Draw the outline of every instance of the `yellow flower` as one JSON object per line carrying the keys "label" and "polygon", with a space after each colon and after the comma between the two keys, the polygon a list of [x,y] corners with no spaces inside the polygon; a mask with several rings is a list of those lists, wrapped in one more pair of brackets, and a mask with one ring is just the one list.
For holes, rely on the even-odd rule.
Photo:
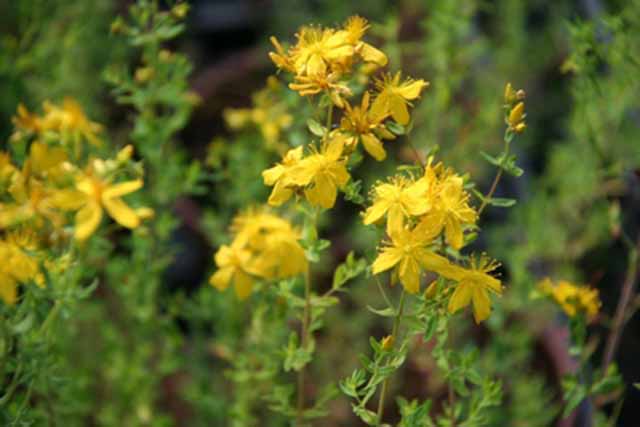
{"label": "yellow flower", "polygon": [[372,274],[378,274],[395,267],[399,279],[407,292],[414,294],[419,291],[420,283],[421,269],[432,271],[447,277],[451,276],[452,265],[448,260],[432,251],[428,247],[437,234],[437,230],[431,229],[426,226],[419,226],[413,229],[403,228],[389,230],[391,241],[383,247],[378,256],[372,265]]}
{"label": "yellow flower", "polygon": [[341,121],[340,131],[350,136],[346,143],[351,146],[355,146],[360,141],[368,153],[377,160],[382,162],[386,157],[386,152],[380,139],[395,139],[394,135],[388,131],[382,123],[384,117],[375,115],[369,109],[369,103],[370,97],[369,92],[364,92],[360,107],[352,107],[347,103],[345,106],[345,113]]}
{"label": "yellow flower", "polygon": [[122,200],[122,196],[136,191],[143,186],[143,181],[139,179],[114,184],[99,175],[96,171],[98,162],[94,160],[93,167],[76,177],[76,190],[59,190],[55,197],[55,206],[65,210],[77,210],[75,218],[75,238],[81,241],[85,240],[93,234],[101,222],[104,209],[118,224],[131,229],[138,227],[140,223],[140,216]]}
{"label": "yellow flower", "polygon": [[17,172],[13,175],[8,191],[14,201],[4,204],[0,202],[0,228],[5,228],[33,220],[33,224],[36,228],[42,226],[45,220],[51,221],[54,225],[59,226],[63,224],[63,217],[54,209],[53,198],[53,192],[49,189],[39,180],[22,172]]}
{"label": "yellow flower", "polygon": [[225,290],[233,281],[238,298],[243,299],[249,296],[256,278],[270,279],[291,277],[302,273],[307,270],[308,266],[304,251],[299,242],[300,234],[289,222],[263,209],[252,209],[234,218],[231,229],[234,239],[230,246],[223,245],[215,255],[215,261],[219,269],[211,276],[210,283],[220,290]]}
{"label": "yellow flower", "polygon": [[30,113],[24,105],[20,103],[17,108],[17,116],[12,117],[12,121],[15,127],[22,130],[35,133],[39,133],[42,128],[42,119],[34,113]]}
{"label": "yellow flower", "polygon": [[0,266],[0,297],[6,304],[13,305],[17,299],[17,288],[18,284],[24,284],[28,282],[34,282],[39,286],[43,286],[43,278],[39,268],[39,255],[37,251],[37,245],[33,233],[27,230],[22,230],[9,233],[4,240],[0,240],[0,259],[2,259]]}
{"label": "yellow flower", "polygon": [[343,156],[345,137],[337,133],[328,142],[324,144],[319,152],[315,152],[301,160],[287,171],[287,181],[294,185],[304,188],[306,198],[311,204],[328,209],[334,206],[338,189],[346,185],[350,177],[346,167],[346,160]]}
{"label": "yellow flower", "polygon": [[392,335],[386,335],[381,341],[381,346],[383,350],[388,351],[392,349],[395,342],[394,336]]}
{"label": "yellow flower", "polygon": [[393,178],[387,183],[380,183],[375,186],[373,191],[374,195],[373,204],[366,211],[364,215],[364,224],[367,225],[377,222],[386,214],[388,215],[387,226],[387,230],[399,229],[404,226],[404,217],[419,216],[425,214],[430,208],[430,201],[426,198],[426,194],[428,187],[428,182],[423,178],[416,181],[410,180],[403,177],[399,176]]}
{"label": "yellow flower", "polygon": [[251,210],[238,216],[234,219],[231,229],[236,235],[236,239],[242,246],[250,249],[254,257],[250,265],[250,269],[254,274],[266,278],[282,278],[294,276],[303,272],[307,269],[307,261],[302,247],[299,243],[300,233],[287,221],[264,210]]}
{"label": "yellow flower", "polygon": [[372,112],[374,116],[383,118],[391,115],[395,121],[402,125],[408,125],[410,118],[407,105],[411,105],[409,101],[417,99],[424,88],[428,87],[429,83],[421,79],[415,80],[408,78],[401,82],[401,75],[399,71],[394,77],[389,74],[385,74],[382,80],[377,80],[376,83],[379,93],[372,105]]}
{"label": "yellow flower", "polygon": [[477,215],[474,209],[468,205],[469,195],[463,190],[463,179],[455,175],[449,175],[441,182],[437,200],[434,204],[436,211],[433,216],[440,216],[441,220],[444,225],[446,241],[450,245],[455,249],[460,249],[463,245],[463,225],[476,223]]}
{"label": "yellow flower", "polygon": [[53,131],[61,133],[76,133],[84,137],[91,143],[99,146],[101,142],[97,135],[103,130],[100,124],[90,121],[82,109],[78,102],[71,98],[65,98],[61,106],[56,105],[47,101],[43,102],[44,115],[41,120],[41,126],[43,131]]}
{"label": "yellow flower", "polygon": [[262,172],[263,180],[265,185],[274,187],[268,200],[269,205],[278,206],[289,200],[293,193],[293,189],[289,185],[287,181],[287,171],[289,170],[301,160],[303,155],[303,146],[288,151],[283,158],[282,162],[273,167]]}
{"label": "yellow flower", "polygon": [[448,312],[454,313],[470,304],[473,304],[473,312],[476,323],[479,323],[488,318],[491,311],[490,293],[501,295],[502,291],[501,281],[497,279],[489,274],[497,268],[500,264],[482,255],[479,259],[471,258],[470,268],[468,269],[456,266],[449,271],[449,277],[458,282],[448,304]]}
{"label": "yellow flower", "polygon": [[538,284],[538,288],[545,294],[551,296],[555,301],[569,317],[574,317],[581,312],[586,315],[588,319],[593,320],[598,313],[601,305],[598,290],[584,285],[579,285],[566,281],[559,281],[556,286],[549,278],[546,278]]}
{"label": "yellow flower", "polygon": [[290,50],[290,54],[293,60],[293,66],[297,75],[304,75],[313,76],[324,75],[354,55],[354,47],[350,44],[346,33],[329,28],[304,27],[296,34],[297,40],[297,45]]}
{"label": "yellow flower", "polygon": [[215,262],[219,269],[210,277],[210,284],[222,291],[227,289],[232,282],[236,293],[239,299],[246,299],[251,293],[254,284],[254,280],[246,269],[252,253],[247,249],[243,249],[241,245],[234,241],[231,246],[223,245],[215,255]]}
{"label": "yellow flower", "polygon": [[387,65],[388,59],[384,53],[371,45],[361,40],[369,26],[366,19],[359,16],[353,16],[348,19],[344,27],[344,30],[347,34],[347,39],[354,47],[356,53],[366,62],[374,64],[379,67],[383,67]]}

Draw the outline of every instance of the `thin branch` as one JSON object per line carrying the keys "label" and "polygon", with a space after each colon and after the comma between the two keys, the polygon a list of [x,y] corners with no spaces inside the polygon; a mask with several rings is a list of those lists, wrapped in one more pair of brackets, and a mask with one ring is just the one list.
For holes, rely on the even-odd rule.
{"label": "thin branch", "polygon": [[625,279],[622,285],[622,289],[614,317],[613,322],[607,341],[603,358],[602,367],[604,372],[613,360],[616,353],[625,323],[625,319],[628,307],[632,299],[638,279],[638,254],[640,251],[640,237],[638,237],[635,245],[629,244],[629,250],[627,271]]}

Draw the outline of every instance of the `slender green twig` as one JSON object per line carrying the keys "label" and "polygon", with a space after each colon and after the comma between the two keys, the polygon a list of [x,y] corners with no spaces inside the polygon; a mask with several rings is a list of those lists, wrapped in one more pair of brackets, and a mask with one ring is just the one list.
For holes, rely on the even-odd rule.
{"label": "slender green twig", "polygon": [[[394,321],[392,332],[392,339],[396,342],[398,334],[404,307],[405,297],[405,291],[403,290],[401,294],[399,305],[396,314]],[[390,378],[388,376],[383,382],[379,398],[377,412],[377,425],[381,424],[384,411],[384,403],[389,382]]]}
{"label": "slender green twig", "polygon": [[[476,215],[480,216],[483,211],[486,207],[488,203],[491,199],[497,188],[497,186],[503,174],[503,168],[504,167],[500,166],[495,176],[489,191],[484,197]],[[505,136],[504,142],[505,142],[502,159],[507,159],[510,149],[510,140]]]}

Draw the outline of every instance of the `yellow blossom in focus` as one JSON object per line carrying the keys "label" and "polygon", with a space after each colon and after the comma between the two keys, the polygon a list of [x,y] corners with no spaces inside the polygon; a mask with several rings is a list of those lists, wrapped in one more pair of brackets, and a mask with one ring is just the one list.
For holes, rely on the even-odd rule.
{"label": "yellow blossom in focus", "polygon": [[367,225],[377,222],[386,214],[388,215],[387,224],[387,232],[393,229],[401,229],[404,225],[404,219],[411,216],[419,216],[425,214],[431,207],[429,200],[425,197],[428,187],[428,183],[424,178],[414,181],[400,176],[392,178],[389,183],[380,183],[375,186],[373,190],[374,197],[372,205],[367,209],[364,215],[364,224]]}
{"label": "yellow blossom in focus", "polygon": [[386,153],[381,140],[386,139],[394,139],[395,135],[388,131],[382,123],[384,116],[376,115],[369,108],[369,101],[370,97],[369,92],[364,92],[360,106],[352,107],[347,103],[345,106],[345,113],[341,121],[340,131],[349,136],[346,142],[349,146],[354,146],[359,142],[361,142],[366,151],[377,160],[382,162],[386,157]]}
{"label": "yellow blossom in focus", "polygon": [[436,201],[433,201],[434,211],[427,219],[441,222],[444,226],[446,242],[455,249],[460,249],[463,245],[464,241],[463,234],[463,225],[468,224],[474,224],[477,219],[476,211],[469,204],[469,194],[463,188],[463,178],[452,174],[447,176],[440,182]]}
{"label": "yellow blossom in focus", "polygon": [[549,278],[546,278],[538,284],[538,288],[545,294],[551,296],[555,301],[569,317],[574,317],[580,313],[585,314],[588,319],[593,320],[598,313],[601,305],[598,290],[584,285],[580,285],[561,280],[555,286]]}
{"label": "yellow blossom in focus", "polygon": [[435,253],[429,246],[438,233],[438,229],[431,229],[427,226],[420,225],[412,229],[404,227],[390,230],[389,234],[391,241],[383,247],[372,265],[372,274],[378,274],[394,267],[400,281],[407,292],[414,294],[420,290],[420,278],[423,269],[449,277],[453,267],[451,263],[444,257]]}
{"label": "yellow blossom in focus", "polygon": [[371,109],[374,116],[383,118],[391,115],[396,122],[402,125],[409,124],[410,118],[407,106],[412,105],[409,101],[417,99],[424,88],[428,87],[429,83],[421,79],[415,80],[408,78],[401,82],[401,73],[399,72],[392,76],[389,74],[385,74],[382,79],[377,80],[376,83],[379,93],[373,103]]}
{"label": "yellow blossom in focus", "polygon": [[343,155],[345,140],[344,136],[336,134],[329,141],[324,143],[320,151],[316,151],[299,161],[286,172],[287,183],[304,188],[305,195],[308,201],[313,205],[328,209],[334,206],[338,190],[346,184],[350,178],[346,165],[347,161]]}
{"label": "yellow blossom in focus", "polygon": [[454,313],[472,303],[474,319],[476,323],[480,323],[488,318],[491,312],[491,301],[489,295],[492,293],[498,295],[502,295],[502,286],[500,280],[494,277],[489,274],[499,267],[499,264],[485,256],[482,256],[478,259],[471,257],[470,268],[466,269],[462,267],[456,266],[449,271],[449,278],[458,282],[448,304],[448,312]]}

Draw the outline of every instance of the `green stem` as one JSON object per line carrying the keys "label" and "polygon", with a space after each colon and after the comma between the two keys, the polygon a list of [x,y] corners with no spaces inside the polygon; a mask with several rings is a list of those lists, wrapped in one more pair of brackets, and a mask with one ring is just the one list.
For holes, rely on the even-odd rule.
{"label": "green stem", "polygon": [[[404,309],[405,295],[404,289],[401,294],[399,305],[394,321],[392,332],[392,337],[394,341],[394,345],[397,338],[400,324]],[[383,382],[379,398],[377,412],[377,425],[381,424],[384,411],[384,404],[385,398],[389,383],[390,377],[387,377]]]}
{"label": "green stem", "polygon": [[[495,176],[489,191],[482,201],[481,205],[478,210],[477,215],[480,216],[482,212],[486,207],[489,200],[491,200],[503,173],[503,169],[501,165],[498,170]],[[510,140],[505,137],[505,143],[504,150],[502,155],[502,159],[506,159],[508,157],[510,148]]]}
{"label": "green stem", "polygon": [[333,110],[334,106],[332,101],[329,106],[326,121],[326,132],[325,139],[328,139],[329,134],[331,130],[331,128],[333,121]]}
{"label": "green stem", "polygon": [[62,305],[59,300],[56,300],[53,307],[50,311],[42,324],[40,329],[40,333],[42,334],[46,333],[62,308]]}
{"label": "green stem", "polygon": [[[311,317],[311,284],[309,268],[308,267],[304,274],[305,286],[305,302],[301,335],[301,347],[306,350],[309,342],[309,328]],[[304,393],[305,383],[305,365],[298,371],[297,382],[297,418],[296,425],[302,426],[302,420],[304,411],[305,399]]]}

